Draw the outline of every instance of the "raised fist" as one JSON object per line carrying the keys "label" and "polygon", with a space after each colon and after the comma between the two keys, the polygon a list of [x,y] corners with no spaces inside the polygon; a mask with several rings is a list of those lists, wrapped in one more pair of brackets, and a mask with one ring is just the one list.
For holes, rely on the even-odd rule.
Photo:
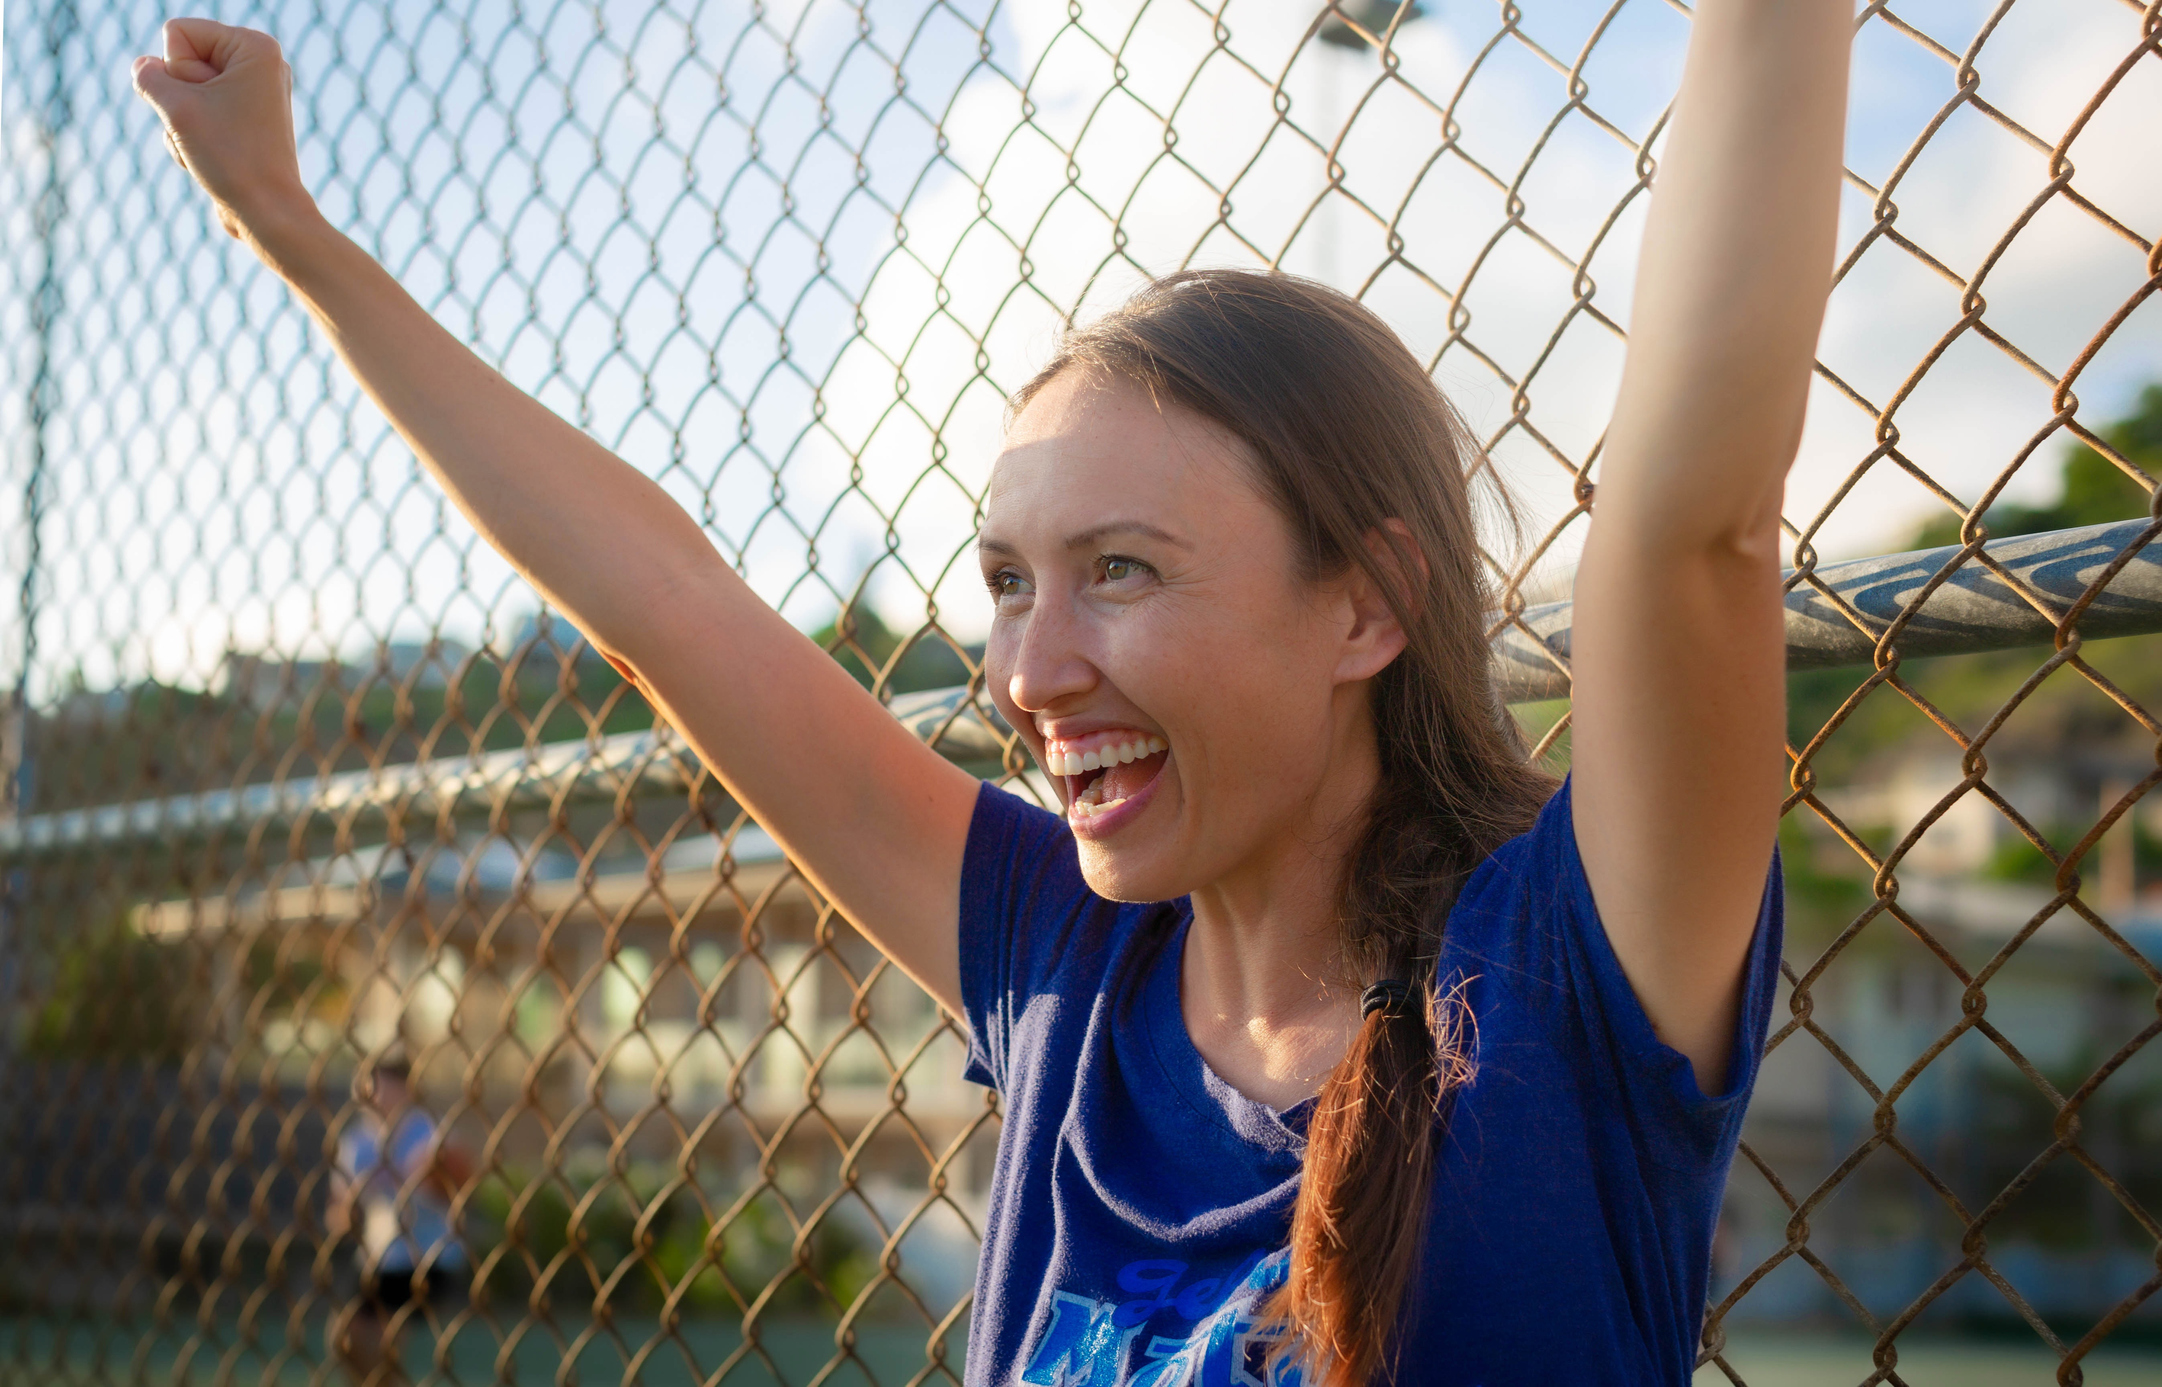
{"label": "raised fist", "polygon": [[265,33],[198,18],[168,20],[164,27],[165,57],[137,57],[132,68],[136,91],[159,113],[172,154],[214,199],[221,223],[230,234],[245,235],[251,226],[309,205],[300,176],[291,113],[291,73],[275,40]]}

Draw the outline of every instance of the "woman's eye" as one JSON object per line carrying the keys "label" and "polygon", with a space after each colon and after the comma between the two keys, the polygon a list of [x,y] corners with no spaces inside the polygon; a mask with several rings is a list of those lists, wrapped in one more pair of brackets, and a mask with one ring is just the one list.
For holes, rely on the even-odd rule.
{"label": "woman's eye", "polygon": [[1021,577],[1010,570],[1000,570],[987,577],[986,584],[994,600],[1003,600],[1022,595],[1025,590],[1025,582]]}
{"label": "woman's eye", "polygon": [[1101,569],[1104,580],[1110,582],[1121,582],[1144,571],[1144,566],[1134,560],[1115,556],[1108,556],[1101,561]]}

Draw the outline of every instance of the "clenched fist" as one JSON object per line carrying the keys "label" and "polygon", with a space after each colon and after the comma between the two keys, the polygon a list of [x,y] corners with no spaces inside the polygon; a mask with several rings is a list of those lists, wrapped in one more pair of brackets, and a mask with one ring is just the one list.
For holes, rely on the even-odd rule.
{"label": "clenched fist", "polygon": [[300,176],[291,111],[291,73],[276,41],[267,34],[199,18],[170,19],[164,27],[165,57],[138,57],[132,66],[135,90],[159,113],[171,152],[213,198],[221,224],[233,235],[256,240],[266,226],[312,206]]}

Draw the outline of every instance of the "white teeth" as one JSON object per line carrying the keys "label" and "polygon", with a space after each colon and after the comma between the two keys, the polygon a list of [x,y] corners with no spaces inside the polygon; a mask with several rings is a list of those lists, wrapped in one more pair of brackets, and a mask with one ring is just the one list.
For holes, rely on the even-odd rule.
{"label": "white teeth", "polygon": [[1093,801],[1085,795],[1073,802],[1069,808],[1069,818],[1073,820],[1087,820],[1117,807],[1126,802],[1125,798],[1100,803]]}
{"label": "white teeth", "polygon": [[1149,736],[1142,739],[1098,747],[1082,753],[1059,751],[1047,752],[1044,761],[1046,772],[1056,776],[1073,776],[1132,762],[1167,751],[1168,743],[1160,737]]}

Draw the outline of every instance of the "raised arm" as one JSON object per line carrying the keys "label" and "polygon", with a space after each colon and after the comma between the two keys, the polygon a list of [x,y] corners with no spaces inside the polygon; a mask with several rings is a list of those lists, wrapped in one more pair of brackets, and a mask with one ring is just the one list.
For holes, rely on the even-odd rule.
{"label": "raised arm", "polygon": [[479,532],[647,694],[714,772],[850,920],[950,1010],[959,1011],[957,921],[960,862],[978,782],[914,739],[819,648],[759,599],[662,488],[504,380],[440,326],[376,263],[323,219],[301,182],[290,112],[290,71],[267,34],[186,18],[166,25],[167,57],[136,60],[135,86],[159,113],[174,151],[214,200],[220,219],[292,287],[365,389]]}
{"label": "raised arm", "polygon": [[1784,476],[1796,450],[1833,259],[1852,7],[1843,0],[1700,0],[1671,134],[1654,182],[1620,395],[1599,468],[1593,517],[1576,584],[1572,639],[1574,823],[1581,852],[1612,946],[1661,1037],[1690,1057],[1706,1093],[1724,1087],[1741,974],[1777,829],[1784,730],[1784,653],[1778,522]]}

